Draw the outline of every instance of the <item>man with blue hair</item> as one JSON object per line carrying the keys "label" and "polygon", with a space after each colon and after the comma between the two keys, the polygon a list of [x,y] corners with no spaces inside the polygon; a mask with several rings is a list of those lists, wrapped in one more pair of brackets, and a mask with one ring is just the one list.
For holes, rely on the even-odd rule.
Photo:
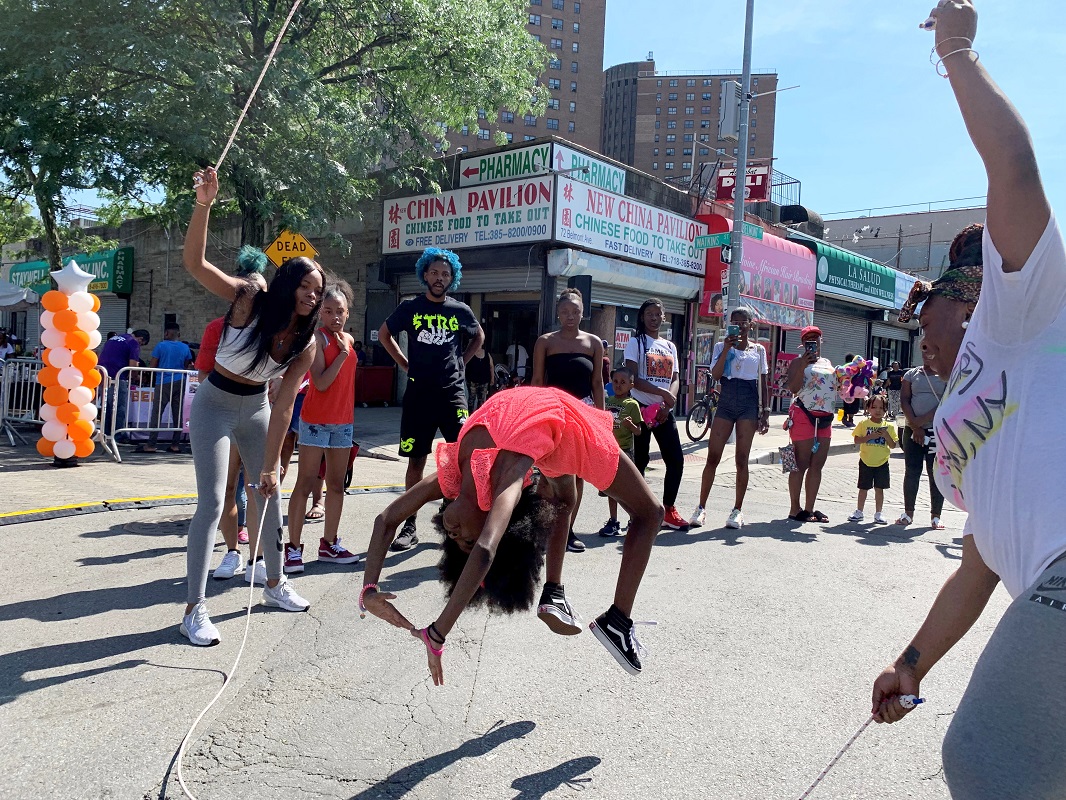
{"label": "man with blue hair", "polygon": [[[451,251],[432,247],[426,249],[416,263],[416,275],[426,288],[425,294],[402,302],[379,328],[379,342],[408,375],[401,416],[399,454],[409,459],[404,485],[408,490],[422,480],[427,458],[438,430],[447,442],[455,442],[468,415],[465,387],[465,366],[484,343],[484,332],[469,306],[448,296],[460,285],[462,267],[457,255]],[[390,548],[396,552],[409,549],[418,543],[415,516],[410,516]],[[404,355],[394,337],[401,332],[408,333],[408,355]],[[461,345],[461,333],[469,338],[464,350]]]}

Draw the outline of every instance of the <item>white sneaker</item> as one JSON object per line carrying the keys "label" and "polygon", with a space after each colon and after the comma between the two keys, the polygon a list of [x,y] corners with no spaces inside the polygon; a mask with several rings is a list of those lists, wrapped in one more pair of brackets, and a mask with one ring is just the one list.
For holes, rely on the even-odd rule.
{"label": "white sneaker", "polygon": [[281,608],[288,611],[299,612],[306,611],[310,608],[310,603],[298,595],[290,582],[283,576],[275,587],[264,587],[262,599],[262,604],[266,606]]}
{"label": "white sneaker", "polygon": [[859,522],[863,521],[864,517],[864,511],[857,509],[848,517],[848,521]]}
{"label": "white sneaker", "polygon": [[220,643],[220,634],[209,618],[206,608],[205,602],[201,600],[188,615],[185,615],[179,629],[181,633],[189,639],[192,644],[199,646],[213,646]]}
{"label": "white sneaker", "polygon": [[240,552],[235,550],[229,550],[224,556],[220,564],[213,572],[214,579],[229,579],[238,574],[243,574],[245,570],[244,560]]}
{"label": "white sneaker", "polygon": [[264,559],[258,559],[255,563],[254,569],[245,568],[245,582],[252,583],[254,577],[254,583],[261,586],[265,586],[267,579],[267,574]]}
{"label": "white sneaker", "polygon": [[742,528],[744,524],[744,519],[741,510],[734,508],[730,514],[726,522],[726,528],[737,529]]}
{"label": "white sneaker", "polygon": [[702,527],[705,523],[706,517],[706,513],[703,506],[698,506],[692,516],[689,523],[691,527]]}
{"label": "white sneaker", "polygon": [[874,516],[874,522],[881,524],[888,524],[888,520],[882,512],[876,512]]}

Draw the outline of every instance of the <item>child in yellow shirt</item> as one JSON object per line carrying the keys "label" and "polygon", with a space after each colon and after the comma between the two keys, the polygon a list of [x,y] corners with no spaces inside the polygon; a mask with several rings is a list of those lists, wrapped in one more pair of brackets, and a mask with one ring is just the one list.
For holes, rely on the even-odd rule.
{"label": "child in yellow shirt", "polygon": [[892,448],[897,447],[898,443],[894,427],[885,422],[886,398],[883,394],[870,396],[866,403],[867,418],[858,424],[853,433],[854,440],[860,449],[857,509],[848,519],[854,522],[861,522],[864,517],[864,507],[869,488],[875,490],[875,523],[887,524],[888,520],[882,514],[884,490],[890,488],[889,460]]}

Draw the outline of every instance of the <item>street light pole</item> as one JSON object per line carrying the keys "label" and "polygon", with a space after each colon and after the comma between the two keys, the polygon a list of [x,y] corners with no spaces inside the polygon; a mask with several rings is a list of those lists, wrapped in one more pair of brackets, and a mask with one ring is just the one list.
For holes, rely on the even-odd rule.
{"label": "street light pole", "polygon": [[734,213],[731,240],[731,260],[729,266],[729,276],[726,315],[725,320],[740,304],[740,281],[743,253],[743,231],[746,185],[746,175],[748,148],[749,110],[751,91],[751,65],[754,0],[746,0],[746,16],[745,23],[738,149],[734,195]]}

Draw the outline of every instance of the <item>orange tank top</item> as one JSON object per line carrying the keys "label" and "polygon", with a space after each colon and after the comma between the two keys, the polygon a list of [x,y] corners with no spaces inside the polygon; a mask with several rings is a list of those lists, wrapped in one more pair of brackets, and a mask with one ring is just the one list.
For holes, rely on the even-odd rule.
{"label": "orange tank top", "polygon": [[[337,376],[327,389],[323,391],[317,390],[312,379],[301,412],[301,419],[310,424],[352,424],[354,419],[354,387],[357,363],[356,354],[352,351],[343,363]],[[319,346],[323,349],[324,362],[327,369],[339,355],[340,349],[332,332],[324,328],[316,332]]]}

